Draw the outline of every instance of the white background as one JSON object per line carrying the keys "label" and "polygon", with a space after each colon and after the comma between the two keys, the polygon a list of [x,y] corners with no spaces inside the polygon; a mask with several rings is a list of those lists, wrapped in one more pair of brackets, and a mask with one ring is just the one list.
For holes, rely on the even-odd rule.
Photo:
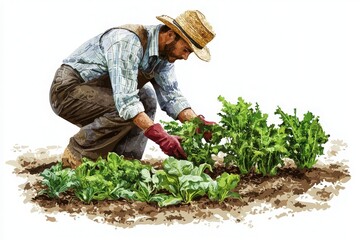
{"label": "white background", "polygon": [[[358,199],[359,190],[358,119],[359,88],[355,87],[360,78],[360,1],[333,0],[271,1],[182,0],[153,1],[69,0],[54,1],[28,0],[1,0],[1,73],[0,81],[1,97],[0,222],[0,240],[17,238],[32,239],[121,239],[131,238],[166,239],[216,239],[233,236],[244,239],[354,239],[358,234],[355,228],[359,214]],[[253,220],[253,227],[227,222],[216,225],[196,224],[168,226],[138,226],[132,229],[120,229],[86,220],[75,220],[66,217],[55,223],[48,222],[43,215],[30,212],[31,206],[24,204],[17,187],[22,182],[12,173],[12,167],[4,162],[15,158],[11,150],[15,144],[42,147],[53,145],[65,147],[70,136],[77,132],[77,128],[53,114],[48,99],[49,88],[55,72],[62,60],[87,39],[111,27],[127,23],[158,24],[155,16],[164,14],[175,17],[186,9],[199,9],[204,13],[218,35],[209,45],[212,55],[212,62],[205,63],[192,56],[187,60],[176,63],[180,87],[197,113],[205,115],[207,119],[217,121],[220,107],[217,97],[221,95],[234,102],[240,96],[250,103],[258,102],[262,110],[270,114],[270,120],[277,120],[272,114],[278,105],[290,113],[294,107],[301,114],[308,110],[320,117],[320,122],[333,139],[343,139],[348,145],[343,159],[349,160],[352,179],[346,184],[346,188],[330,202],[331,208],[325,211],[307,212],[279,219],[270,220],[260,215]],[[162,113],[157,115],[157,119],[170,120]]]}

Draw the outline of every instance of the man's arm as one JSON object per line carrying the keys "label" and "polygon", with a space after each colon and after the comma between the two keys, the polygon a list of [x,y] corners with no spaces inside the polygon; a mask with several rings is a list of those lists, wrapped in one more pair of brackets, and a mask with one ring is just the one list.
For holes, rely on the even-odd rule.
{"label": "man's arm", "polygon": [[150,117],[144,112],[140,112],[140,113],[136,115],[133,119],[133,123],[137,126],[144,131],[145,131],[154,124],[154,123]]}
{"label": "man's arm", "polygon": [[[217,124],[214,122],[205,120],[204,116],[202,115],[198,115],[190,108],[186,108],[180,112],[178,116],[178,120],[182,122],[189,121],[195,118],[197,118],[205,125],[212,125]],[[212,137],[212,133],[210,131],[206,131],[202,133],[206,141],[210,141]],[[202,131],[200,126],[197,130],[198,133],[201,133]]]}
{"label": "man's arm", "polygon": [[[146,131],[150,126],[154,125],[154,123],[150,117],[144,112],[140,112],[142,113],[137,114],[133,119],[134,124],[144,131]],[[178,116],[178,120],[183,123],[183,122],[191,120],[196,117],[197,117],[196,113],[190,108],[187,108],[180,112]]]}
{"label": "man's arm", "polygon": [[178,114],[178,120],[183,123],[186,121],[189,121],[195,118],[196,116],[197,118],[197,114],[190,108],[187,108],[183,110]]}

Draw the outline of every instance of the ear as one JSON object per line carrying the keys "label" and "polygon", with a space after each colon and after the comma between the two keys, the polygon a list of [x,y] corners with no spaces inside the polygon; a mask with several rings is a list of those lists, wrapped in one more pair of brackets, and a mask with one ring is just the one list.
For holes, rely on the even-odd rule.
{"label": "ear", "polygon": [[172,30],[170,30],[166,32],[166,44],[169,44],[174,41],[176,37],[176,33]]}

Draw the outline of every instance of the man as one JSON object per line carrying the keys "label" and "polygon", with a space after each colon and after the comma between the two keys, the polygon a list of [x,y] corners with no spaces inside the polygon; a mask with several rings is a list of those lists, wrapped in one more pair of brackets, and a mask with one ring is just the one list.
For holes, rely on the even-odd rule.
{"label": "man", "polygon": [[[50,91],[50,100],[52,108],[57,115],[80,127],[80,131],[71,137],[62,157],[63,166],[74,168],[81,164],[81,158],[86,157],[95,160],[100,156],[106,156],[109,151],[113,151],[128,158],[141,159],[147,142],[148,138],[157,143],[165,154],[181,159],[186,159],[186,155],[180,144],[180,139],[176,136],[169,135],[159,123],[154,123],[157,100],[162,110],[174,119],[183,122],[199,117],[205,125],[216,123],[206,121],[202,115],[198,115],[191,109],[190,105],[179,89],[174,70],[174,61],[182,59],[186,60],[193,51],[201,60],[210,61],[210,52],[206,46],[216,35],[202,13],[196,10],[183,12],[176,19],[163,15],[156,18],[163,23],[155,26],[127,25],[110,29],[89,40],[82,45],[66,59],[56,73]],[[203,134],[208,141],[209,135]]]}

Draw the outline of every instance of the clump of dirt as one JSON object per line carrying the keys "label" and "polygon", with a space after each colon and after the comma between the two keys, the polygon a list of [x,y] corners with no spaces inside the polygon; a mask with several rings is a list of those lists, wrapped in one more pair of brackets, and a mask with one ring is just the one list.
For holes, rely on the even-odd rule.
{"label": "clump of dirt", "polygon": [[[62,195],[60,199],[52,199],[44,195],[37,194],[43,187],[39,173],[57,163],[60,159],[60,154],[51,154],[51,150],[57,147],[48,147],[28,152],[19,156],[16,160],[7,162],[14,166],[14,174],[26,179],[26,183],[20,186],[26,203],[34,204],[34,211],[43,212],[47,221],[56,221],[56,214],[61,212],[73,217],[79,215],[85,215],[92,220],[113,225],[119,227],[133,227],[138,224],[157,224],[190,223],[196,221],[220,222],[226,220],[240,222],[244,221],[248,215],[276,211],[275,217],[282,217],[304,211],[326,209],[330,207],[329,202],[333,197],[338,195],[340,191],[345,188],[344,184],[351,179],[348,166],[343,162],[318,163],[313,169],[297,169],[290,159],[285,166],[279,170],[277,176],[264,176],[252,173],[242,177],[236,191],[241,195],[241,199],[227,199],[221,203],[211,201],[206,197],[200,198],[190,204],[182,204],[174,206],[159,207],[155,204],[133,201],[117,200],[94,201],[89,204],[85,204],[76,198],[74,194],[69,191]],[[226,167],[218,163],[211,172],[207,172],[215,177],[225,171],[233,173],[239,173],[236,167]],[[347,145],[340,140],[333,141],[328,152],[328,157],[333,157]],[[160,161],[148,160],[157,168],[161,167]]]}

